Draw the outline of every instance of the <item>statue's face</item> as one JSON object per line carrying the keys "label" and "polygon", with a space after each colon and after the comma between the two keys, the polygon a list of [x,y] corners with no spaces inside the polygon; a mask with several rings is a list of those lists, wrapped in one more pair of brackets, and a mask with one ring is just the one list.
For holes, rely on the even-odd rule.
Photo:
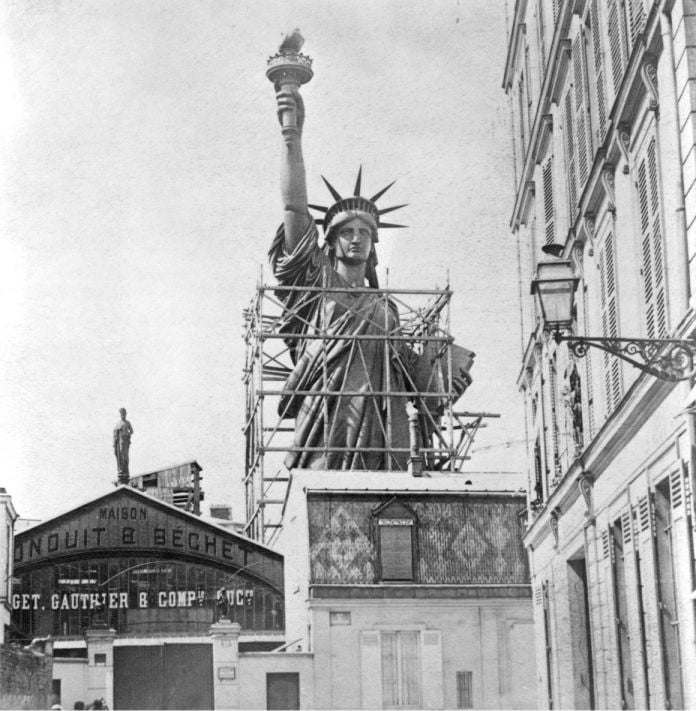
{"label": "statue's face", "polygon": [[340,226],[337,230],[335,244],[335,248],[336,258],[349,264],[359,264],[368,261],[372,246],[372,234],[370,226],[365,222],[357,217]]}

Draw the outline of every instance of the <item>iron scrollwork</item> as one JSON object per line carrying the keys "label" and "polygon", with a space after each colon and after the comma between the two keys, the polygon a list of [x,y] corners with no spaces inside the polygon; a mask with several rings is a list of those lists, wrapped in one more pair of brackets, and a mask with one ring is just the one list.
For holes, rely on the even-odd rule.
{"label": "iron scrollwork", "polygon": [[585,357],[588,347],[597,347],[630,363],[641,370],[663,380],[676,382],[690,379],[696,375],[696,345],[690,341],[674,339],[640,339],[632,338],[572,337],[560,336],[559,340],[565,341],[575,357]]}

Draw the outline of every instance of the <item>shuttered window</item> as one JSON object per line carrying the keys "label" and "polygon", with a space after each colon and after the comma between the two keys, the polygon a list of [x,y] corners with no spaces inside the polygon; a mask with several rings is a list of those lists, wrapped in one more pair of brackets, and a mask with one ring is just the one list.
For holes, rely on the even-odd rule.
{"label": "shuttered window", "polygon": [[543,200],[544,210],[545,238],[545,243],[548,244],[555,242],[555,230],[553,188],[553,158],[551,155],[544,164],[542,171]]}
{"label": "shuttered window", "polygon": [[652,138],[638,164],[636,184],[638,193],[638,203],[641,232],[642,264],[641,272],[642,276],[646,332],[648,338],[665,338],[668,330],[667,317],[665,275],[661,217],[661,204],[655,138]]}
{"label": "shuttered window", "polygon": [[645,0],[628,0],[628,21],[631,47],[634,45],[638,37],[642,32],[644,28],[646,16]]}
{"label": "shuttered window", "polygon": [[[590,348],[584,359],[585,365],[585,376],[584,380],[585,390],[585,395],[584,399],[586,403],[588,436],[590,442],[593,438],[595,433],[594,400],[593,381],[593,369],[592,367],[595,354]],[[592,334],[591,325],[589,319],[589,309],[587,285],[583,282],[582,288],[583,324],[584,334]]]}
{"label": "shuttered window", "polygon": [[[602,320],[602,336],[614,338],[619,336],[618,325],[615,244],[614,235],[610,232],[605,240],[600,257],[600,297]],[[620,363],[619,359],[605,352],[604,357],[605,390],[607,409],[607,415],[611,414],[620,401],[622,394],[622,383]]]}
{"label": "shuttered window", "polygon": [[683,697],[683,683],[680,654],[681,647],[678,593],[676,584],[677,576],[677,560],[675,556],[674,525],[675,513],[672,509],[670,479],[665,479],[656,486],[653,496],[653,512],[654,516],[653,531],[655,559],[657,570],[657,603],[663,652],[663,673],[665,684],[666,708],[678,709],[685,708]]}
{"label": "shuttered window", "polygon": [[575,135],[577,150],[576,156],[577,184],[578,199],[582,192],[588,178],[591,165],[591,156],[592,150],[590,132],[590,123],[587,111],[587,78],[585,48],[584,28],[581,27],[573,42],[572,49],[574,109],[575,117]]}
{"label": "shuttered window", "polygon": [[382,580],[403,581],[413,580],[412,531],[414,525],[379,525],[379,533],[381,576]]}
{"label": "shuttered window", "polygon": [[608,32],[610,48],[612,77],[615,96],[618,93],[627,63],[628,55],[628,38],[627,33],[625,0],[607,0],[608,8]]}
{"label": "shuttered window", "polygon": [[524,75],[521,75],[518,85],[519,117],[519,122],[521,146],[521,160],[523,161],[526,154],[526,118],[527,112],[526,108],[525,87]]}
{"label": "shuttered window", "polygon": [[561,0],[552,0],[553,21],[554,25],[554,27],[558,19],[558,16],[560,8]]}
{"label": "shuttered window", "polygon": [[574,223],[577,212],[577,194],[576,171],[575,150],[573,120],[573,106],[572,87],[568,89],[565,96],[564,103],[563,128],[565,136],[566,169],[568,184],[568,191],[570,219],[570,224]]}
{"label": "shuttered window", "polygon": [[550,422],[546,424],[550,432],[549,444],[553,470],[551,475],[555,478],[560,476],[561,472],[559,453],[559,438],[558,415],[557,410],[558,406],[557,389],[556,358],[555,353],[550,363],[549,380],[548,384],[550,411]]}
{"label": "shuttered window", "polygon": [[535,500],[540,503],[544,500],[543,477],[541,454],[541,449],[538,437],[535,442],[534,449],[535,482],[534,490],[535,494]]}
{"label": "shuttered window", "polygon": [[546,62],[546,46],[545,29],[544,6],[543,0],[537,0],[536,13],[536,18],[537,36],[539,55],[539,66],[540,74],[539,85],[542,86]]}
{"label": "shuttered window", "polygon": [[590,28],[592,43],[592,49],[594,73],[594,81],[595,99],[597,114],[597,130],[596,132],[598,143],[603,143],[606,135],[607,111],[607,104],[605,84],[604,61],[603,57],[601,31],[599,17],[598,0],[592,0],[590,7]]}
{"label": "shuttered window", "polygon": [[473,702],[472,681],[473,673],[470,671],[460,671],[456,673],[457,685],[457,709],[474,709]]}
{"label": "shuttered window", "polygon": [[419,708],[421,704],[419,637],[418,631],[398,631],[394,632],[381,632],[381,657],[383,708],[387,709],[410,708]]}
{"label": "shuttered window", "polygon": [[615,523],[610,532],[612,543],[612,554],[611,558],[613,577],[615,616],[618,652],[618,667],[621,692],[622,708],[635,708],[633,690],[631,654],[631,648],[626,573],[626,555],[624,549],[626,535],[630,536],[630,527],[624,532],[622,522],[619,518]]}

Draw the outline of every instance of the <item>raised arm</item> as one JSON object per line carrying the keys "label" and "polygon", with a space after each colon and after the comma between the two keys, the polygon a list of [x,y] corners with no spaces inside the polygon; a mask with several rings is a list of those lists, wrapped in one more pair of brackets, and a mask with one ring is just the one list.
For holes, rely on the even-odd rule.
{"label": "raised arm", "polygon": [[278,115],[282,126],[282,114],[287,111],[296,112],[296,129],[283,128],[283,151],[281,163],[281,192],[284,208],[285,246],[286,251],[293,252],[309,225],[311,219],[308,210],[305,171],[302,152],[302,131],[304,120],[304,104],[299,92],[281,90],[277,94]]}

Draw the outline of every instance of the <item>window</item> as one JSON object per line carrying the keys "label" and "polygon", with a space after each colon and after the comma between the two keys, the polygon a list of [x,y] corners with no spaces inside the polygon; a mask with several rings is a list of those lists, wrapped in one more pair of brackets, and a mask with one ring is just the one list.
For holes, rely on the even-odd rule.
{"label": "window", "polygon": [[381,632],[382,692],[383,708],[417,708],[421,706],[419,637],[419,631],[395,631],[393,632]]}
{"label": "window", "polygon": [[621,519],[617,519],[610,530],[611,548],[611,557],[614,591],[615,618],[618,653],[617,657],[619,677],[621,688],[621,699],[623,708],[635,708],[635,702],[633,688],[631,652],[631,633],[629,625],[629,615],[626,574],[626,560],[627,556],[624,548],[631,535],[630,525],[625,527]]}
{"label": "window", "polygon": [[594,82],[597,116],[597,137],[599,144],[603,143],[606,134],[607,114],[604,72],[604,63],[599,21],[598,0],[592,0],[590,8],[590,32],[592,39],[592,48],[594,72]]}
{"label": "window", "polygon": [[457,709],[473,709],[472,676],[472,671],[460,671],[456,673],[457,685]]}
{"label": "window", "polygon": [[415,580],[414,572],[416,515],[409,507],[393,498],[384,505],[377,508],[373,513],[373,521],[376,532],[377,545],[379,560],[379,578],[385,582],[406,582]]}
{"label": "window", "polygon": [[545,244],[551,244],[555,242],[554,210],[553,187],[553,156],[550,156],[544,165],[542,171],[543,198],[544,214]]}
{"label": "window", "polygon": [[[602,318],[602,336],[614,338],[619,336],[617,304],[617,290],[615,264],[615,241],[613,233],[608,233],[600,257],[600,295]],[[607,416],[611,414],[621,399],[623,392],[621,369],[619,359],[605,352],[604,357],[604,369],[606,396]]]}
{"label": "window", "polygon": [[642,273],[645,318],[646,322],[646,334],[648,338],[665,338],[668,333],[664,259],[662,242],[661,205],[655,137],[652,137],[638,163],[636,186],[638,191],[638,201],[641,230]]}

